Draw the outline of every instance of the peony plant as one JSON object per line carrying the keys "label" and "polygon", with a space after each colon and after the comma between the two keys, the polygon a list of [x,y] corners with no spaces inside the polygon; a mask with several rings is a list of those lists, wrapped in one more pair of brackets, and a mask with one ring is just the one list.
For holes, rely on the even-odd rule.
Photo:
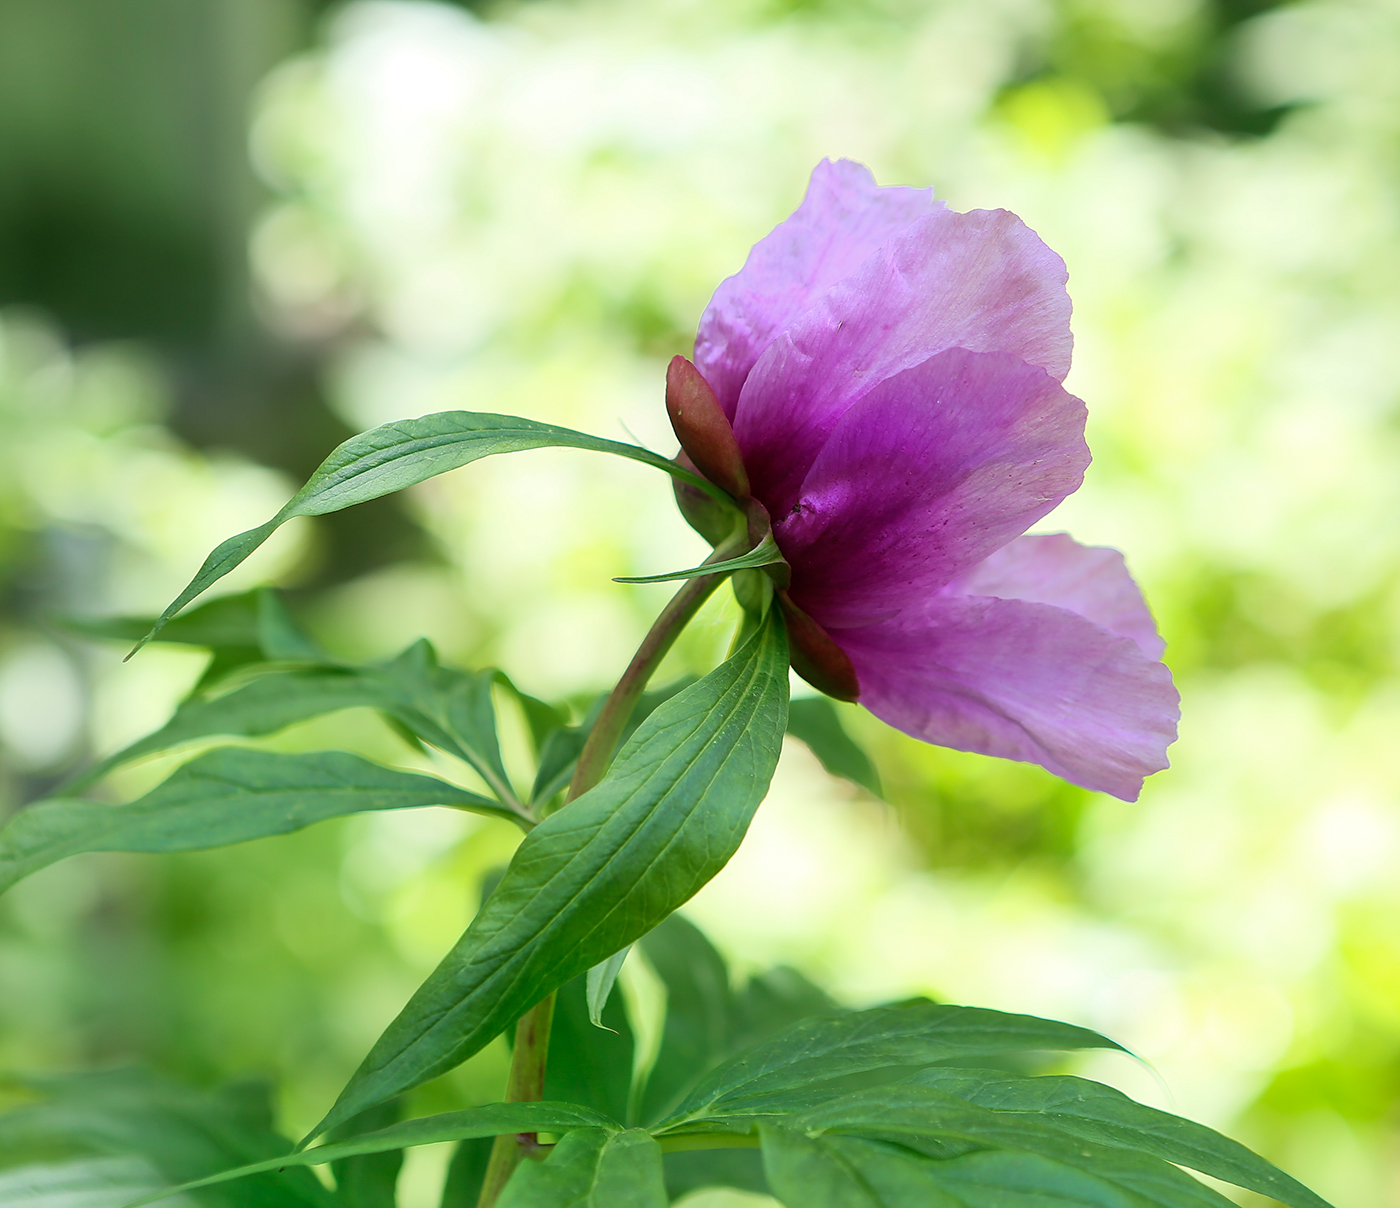
{"label": "peony plant", "polygon": [[[1231,1203],[1188,1169],[1300,1208],[1325,1208],[1319,1197],[1233,1140],[1056,1068],[1051,1055],[1120,1046],[1077,1025],[922,999],[847,1011],[789,969],[737,984],[708,940],[676,912],[736,851],[773,775],[785,732],[804,738],[829,768],[873,787],[873,773],[827,698],[854,701],[918,740],[1037,764],[1078,784],[1134,801],[1174,740],[1179,704],[1152,616],[1118,552],[1025,532],[1079,486],[1088,463],[1084,405],[1062,388],[1072,350],[1065,264],[1008,212],[954,213],[924,190],[879,187],[860,164],[819,164],[802,203],[717,290],[701,321],[692,360],[676,356],[666,373],[665,404],[682,450],[675,458],[524,418],[454,411],[386,425],[345,442],[270,522],[225,541],[161,618],[109,623],[105,632],[206,647],[213,655],[203,680],[164,727],[99,764],[59,797],[30,806],[0,832],[0,888],[79,851],[187,851],[277,834],[357,811],[442,806],[508,819],[523,832],[517,850],[465,932],[376,1043],[312,1133],[293,1147],[244,1096],[197,1093],[136,1073],[32,1080],[33,1101],[0,1118],[0,1130],[141,1160],[111,1203],[145,1203],[177,1192],[227,1206],[393,1208],[401,1152],[415,1145],[456,1142],[442,1208],[661,1208],[704,1186],[765,1192],[791,1208],[1198,1207]],[[448,668],[422,640],[387,662],[349,666],[316,647],[269,589],[187,607],[291,517],[334,512],[490,456],[548,445],[626,456],[669,474],[680,511],[713,548],[701,566],[652,577],[681,584],[611,691],[584,715],[521,693],[501,671]],[[193,758],[141,799],[116,807],[78,795],[117,766],[200,739],[267,736],[295,722],[354,706],[376,708],[409,739],[461,762],[477,788],[331,751],[296,754],[222,745]],[[649,691],[652,674],[703,602],[728,579],[743,612],[728,659],[696,682]],[[505,1034],[514,1046],[503,1100],[438,1115],[403,1118],[405,1095]],[[659,1049],[641,1069],[615,978],[635,946],[668,992]],[[529,723],[537,768],[528,789],[513,782],[500,755],[494,701],[513,694]],[[790,703],[789,668],[825,695]],[[77,1167],[48,1167],[71,1190]]]}

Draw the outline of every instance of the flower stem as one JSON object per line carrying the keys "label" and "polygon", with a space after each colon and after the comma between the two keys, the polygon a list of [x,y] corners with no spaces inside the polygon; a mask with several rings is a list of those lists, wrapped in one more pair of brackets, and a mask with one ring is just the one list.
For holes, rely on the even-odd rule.
{"label": "flower stem", "polygon": [[[671,648],[679,634],[726,575],[716,573],[687,580],[657,618],[606,701],[584,745],[565,800],[572,801],[599,783],[605,774],[632,713],[652,674]],[[523,1015],[517,1024],[506,1102],[538,1101],[543,1093],[548,1044],[556,996],[553,992]],[[477,1208],[492,1208],[524,1154],[539,1152],[537,1134],[522,1133],[495,1137]],[[706,562],[723,562],[745,551],[748,536],[742,532],[716,548]]]}

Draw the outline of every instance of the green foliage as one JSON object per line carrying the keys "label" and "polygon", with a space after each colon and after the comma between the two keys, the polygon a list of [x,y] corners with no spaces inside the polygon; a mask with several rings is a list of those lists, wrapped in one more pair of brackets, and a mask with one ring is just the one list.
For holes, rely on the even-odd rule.
{"label": "green foliage", "polygon": [[431,806],[453,806],[500,817],[515,817],[508,809],[484,797],[432,777],[387,769],[347,753],[323,752],[303,755],[225,748],[207,754],[183,766],[144,797],[122,806],[63,799],[41,802],[20,812],[0,833],[0,892],[41,868],[72,855],[95,851],[162,852],[201,850],[294,831],[323,820],[358,812]]}
{"label": "green foliage", "polygon": [[317,1131],[330,1128],[368,1106],[450,1069],[478,1050],[548,992],[639,938],[690,897],[723,866],[737,848],[776,766],[787,713],[787,649],[781,624],[772,613],[760,631],[723,666],[656,708],[627,743],[605,780],[527,834],[502,880],[467,931],[380,1039]]}
{"label": "green foliage", "polygon": [[269,522],[226,540],[212,552],[189,585],[163,613],[138,647],[151,639],[183,607],[240,564],[285,522],[296,517],[324,515],[404,489],[487,456],[547,447],[568,447],[615,454],[648,464],[723,500],[722,492],[697,475],[648,450],[517,417],[467,412],[445,412],[384,425],[346,440],[321,465],[296,495]]}
{"label": "green foliage", "polygon": [[596,1130],[577,1130],[566,1135],[541,1164],[529,1163],[521,1167],[497,1203],[503,1208],[665,1208],[669,1201],[663,1184],[660,1147],[650,1135],[638,1129],[612,1133]]}

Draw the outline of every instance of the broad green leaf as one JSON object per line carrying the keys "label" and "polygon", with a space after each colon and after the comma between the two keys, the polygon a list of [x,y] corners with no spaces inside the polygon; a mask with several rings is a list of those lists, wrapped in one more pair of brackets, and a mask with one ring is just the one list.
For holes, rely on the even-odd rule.
{"label": "broad green leaf", "polygon": [[1097,1144],[1138,1150],[1300,1208],[1325,1208],[1325,1200],[1244,1146],[1200,1124],[1146,1106],[1101,1083],[1071,1076],[1010,1077],[1000,1072],[957,1069],[929,1069],[910,1078],[911,1083],[932,1087],[998,1113],[1024,1114]]}
{"label": "broad green leaf", "polygon": [[454,1151],[444,1183],[439,1208],[476,1208],[487,1170],[494,1141],[490,1136],[461,1140]]}
{"label": "broad green leaf", "polygon": [[994,1112],[933,1087],[907,1084],[881,1087],[837,1098],[795,1118],[790,1126],[809,1133],[856,1133],[919,1150],[926,1147],[934,1161],[948,1161],[948,1145],[1033,1153],[1060,1166],[1078,1170],[1164,1208],[1226,1208],[1229,1201],[1162,1158],[1126,1142],[1104,1145],[1061,1130],[1034,1113]]}
{"label": "broad green leaf", "polygon": [[584,975],[576,977],[559,988],[551,1031],[543,1095],[547,1099],[584,1104],[615,1119],[627,1121],[632,1085],[634,1038],[627,1012],[620,998],[614,998],[601,1014],[602,1030],[591,1022]]}
{"label": "broad green leaf", "polygon": [[490,693],[496,671],[465,672],[441,666],[430,643],[420,639],[391,661],[362,668],[301,668],[270,672],[222,695],[196,697],[183,703],[165,726],[106,759],[77,783],[95,780],[114,768],[142,757],[211,736],[258,737],[273,734],[293,724],[344,709],[360,707],[376,709],[410,733],[471,765],[506,805],[517,804],[502,765]]}
{"label": "broad green leaf", "polygon": [[666,1208],[669,1202],[663,1183],[660,1146],[646,1133],[636,1129],[611,1134],[597,1130],[578,1130],[563,1137],[543,1163],[525,1162],[520,1165],[498,1200],[498,1208]]}
{"label": "broad green leaf", "polygon": [[682,580],[783,564],[785,560],[770,532],[766,534],[760,544],[746,553],[731,559],[707,563],[693,568],[650,576],[632,577],[617,577],[612,581],[620,583],[639,584]]}
{"label": "broad green leaf", "polygon": [[808,746],[827,772],[850,781],[865,788],[877,797],[883,795],[878,773],[868,756],[849,736],[841,723],[835,706],[829,697],[819,696],[792,700],[790,707],[788,732]]}
{"label": "broad green leaf", "polygon": [[1129,1154],[1087,1148],[1055,1157],[1016,1148],[980,1148],[951,1157],[927,1157],[876,1139],[804,1132],[769,1124],[761,1127],[765,1172],[775,1193],[788,1205],[813,1208],[1231,1208],[1230,1201],[1169,1164]]}
{"label": "broad green leaf", "polygon": [[282,754],[238,748],[220,748],[182,766],[145,796],[124,806],[65,799],[40,802],[17,813],[0,833],[0,892],[39,869],[75,854],[100,851],[161,852],[200,850],[295,831],[322,820],[359,812],[432,806],[453,806],[496,816],[514,817],[504,806],[436,778],[388,769],[347,753]]}
{"label": "broad green leaf", "polygon": [[259,1176],[236,1194],[223,1190],[198,1197],[201,1205],[229,1208],[336,1208],[334,1197],[306,1170],[279,1170],[290,1142],[273,1131],[265,1090],[245,1084],[210,1093],[197,1092],[143,1071],[115,1071],[93,1074],[34,1077],[22,1080],[40,1099],[0,1115],[0,1149],[17,1152],[61,1145],[77,1152],[141,1158],[157,1170],[166,1186],[151,1191],[153,1199],[178,1193],[185,1182],[248,1163],[261,1163]]}
{"label": "broad green leaf", "polygon": [[668,1126],[703,1118],[794,1110],[810,1102],[812,1088],[847,1077],[882,1070],[906,1069],[991,1054],[1040,1050],[1121,1049],[1117,1044],[1087,1029],[1025,1015],[918,1001],[825,1018],[807,1019],[732,1058],[706,1076],[664,1123]]}
{"label": "broad green leaf", "polygon": [[523,1132],[566,1132],[577,1129],[607,1132],[621,1128],[613,1121],[579,1105],[544,1102],[498,1103],[406,1121],[371,1133],[313,1148],[281,1153],[265,1160],[230,1168],[133,1203],[131,1208],[176,1192],[196,1191],[272,1172],[297,1174],[312,1183],[326,1199],[314,1201],[326,1208],[334,1203],[310,1174],[297,1168],[340,1161],[363,1155],[382,1153],[422,1145]]}
{"label": "broad green leaf", "polygon": [[751,978],[735,996],[732,1015],[730,1053],[735,1054],[762,1041],[805,1019],[816,1016],[831,1016],[846,1013],[827,994],[798,971],[788,966],[778,966]]}
{"label": "broad green leaf", "polygon": [[[397,1182],[403,1163],[403,1150],[389,1150],[384,1152],[347,1157],[331,1163],[337,1198],[347,1208],[395,1208]],[[403,1101],[395,1099],[376,1106],[347,1122],[331,1137],[333,1141],[345,1140],[398,1123]]]}
{"label": "broad green leaf", "polygon": [[645,1122],[657,1121],[691,1083],[729,1054],[733,1004],[728,971],[722,958],[699,929],[675,913],[639,941],[642,951],[665,986],[667,998],[663,1031],[657,1057],[647,1077],[640,1099],[640,1119]]}
{"label": "broad green leaf", "polygon": [[596,1027],[603,1027],[602,1015],[612,993],[617,977],[628,954],[632,949],[629,945],[589,970],[586,975],[587,1007],[589,1020]]}
{"label": "broad green leaf", "polygon": [[773,775],[787,716],[787,647],[782,623],[774,614],[746,645],[715,671],[656,708],[627,742],[606,780],[527,833],[500,883],[463,936],[380,1039],[317,1131],[325,1130],[368,1106],[444,1072],[476,1052],[544,995],[646,933],[705,884],[735,852]]}
{"label": "broad green leaf", "polygon": [[137,649],[152,637],[188,603],[244,561],[282,524],[295,517],[322,515],[392,493],[487,456],[546,447],[566,447],[615,454],[653,466],[727,503],[727,497],[703,478],[648,450],[521,418],[459,411],[439,413],[384,425],[346,440],[323,462],[300,491],[267,523],[222,542],[209,556],[192,581],[160,617]]}

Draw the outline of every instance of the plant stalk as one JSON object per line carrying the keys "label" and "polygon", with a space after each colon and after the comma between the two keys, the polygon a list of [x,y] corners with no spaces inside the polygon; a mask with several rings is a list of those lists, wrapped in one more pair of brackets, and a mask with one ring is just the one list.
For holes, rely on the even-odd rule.
{"label": "plant stalk", "polygon": [[[583,747],[566,798],[567,804],[602,781],[634,709],[652,675],[681,632],[726,575],[716,574],[686,580],[657,618],[606,701]],[[506,1096],[507,1102],[536,1101],[542,1097],[555,996],[553,992],[523,1015],[518,1022]],[[523,1156],[540,1152],[537,1133],[496,1136],[477,1207],[492,1208]],[[724,561],[743,553],[749,544],[746,533],[741,532],[714,549],[706,563]]]}

